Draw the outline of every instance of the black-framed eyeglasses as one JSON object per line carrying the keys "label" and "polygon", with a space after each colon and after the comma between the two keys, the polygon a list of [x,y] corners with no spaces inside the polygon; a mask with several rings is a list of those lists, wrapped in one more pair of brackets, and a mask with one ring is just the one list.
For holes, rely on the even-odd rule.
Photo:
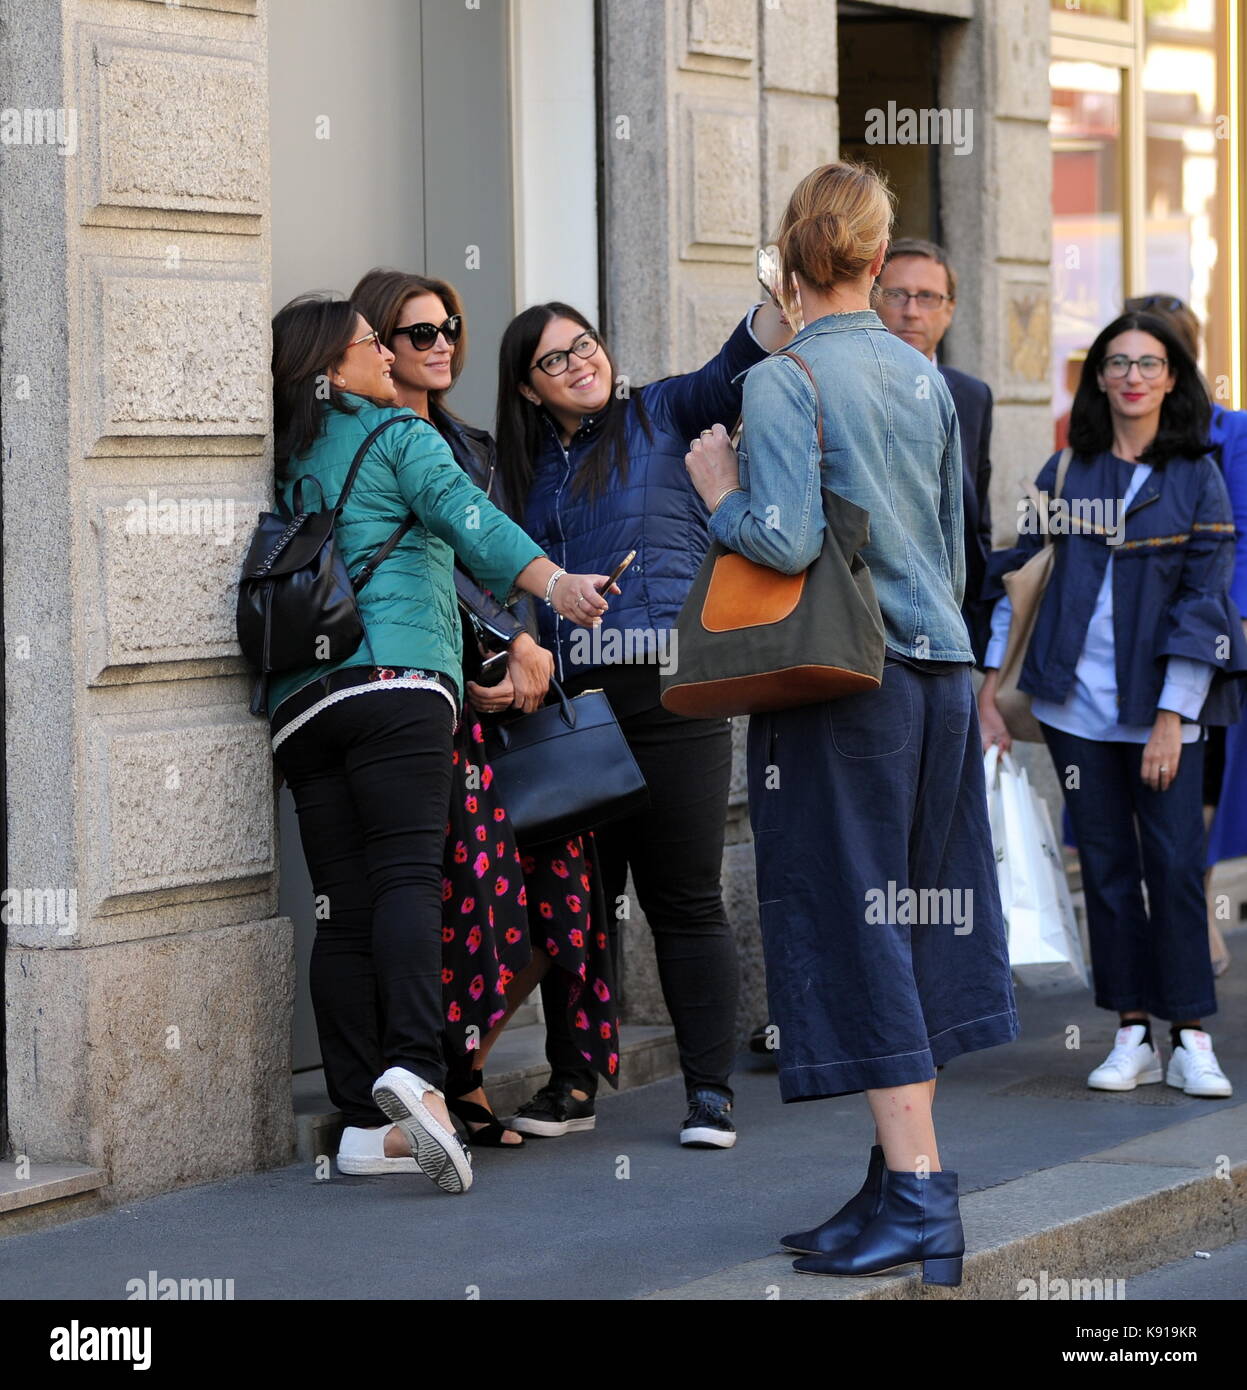
{"label": "black-framed eyeglasses", "polygon": [[451,315],[440,325],[424,322],[398,327],[393,330],[393,336],[407,336],[415,349],[423,351],[432,348],[436,342],[440,333],[452,347],[458,342],[462,331],[462,315]]}
{"label": "black-framed eyeglasses", "polygon": [[371,332],[349,343],[347,348],[366,343],[372,342],[378,354],[383,354],[384,348],[379,334],[376,330],[372,330]]}
{"label": "black-framed eyeglasses", "polygon": [[1102,364],[1101,371],[1107,379],[1125,379],[1129,374],[1131,367],[1137,365],[1142,379],[1150,381],[1159,379],[1164,373],[1168,365],[1167,358],[1155,355],[1145,355],[1135,360],[1124,354],[1114,354],[1105,358]]}
{"label": "black-framed eyeglasses", "polygon": [[1166,312],[1179,312],[1186,307],[1183,300],[1175,296],[1163,295],[1150,295],[1128,299],[1123,306],[1127,312],[1143,312],[1158,308]]}
{"label": "black-framed eyeglasses", "polygon": [[562,350],[549,353],[536,361],[533,366],[549,376],[554,377],[563,374],[568,370],[571,354],[581,359],[586,359],[592,356],[599,346],[597,334],[591,330],[586,330],[573,342],[568,350]]}
{"label": "black-framed eyeglasses", "polygon": [[928,290],[909,292],[899,288],[889,288],[877,291],[880,301],[890,307],[906,308],[910,299],[916,300],[921,308],[926,311],[933,311],[946,301],[952,302],[952,296]]}

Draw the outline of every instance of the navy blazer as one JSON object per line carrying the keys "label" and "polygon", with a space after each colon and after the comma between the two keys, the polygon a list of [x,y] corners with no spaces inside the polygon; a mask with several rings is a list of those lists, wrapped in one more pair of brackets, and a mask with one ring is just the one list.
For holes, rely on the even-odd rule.
{"label": "navy blazer", "polygon": [[980,598],[992,544],[989,491],[991,471],[990,454],[993,400],[992,393],[986,382],[955,368],[940,365],[939,370],[951,393],[959,424],[963,462],[963,505],[966,569],[966,585],[962,613],[969,631],[977,664],[982,664],[990,631],[990,608]]}
{"label": "navy blazer", "polygon": [[[1206,725],[1233,724],[1240,715],[1242,678],[1247,675],[1247,647],[1240,616],[1229,593],[1233,568],[1235,527],[1225,484],[1212,458],[1174,458],[1148,476],[1124,516],[1124,538],[1111,547],[1107,534],[1088,531],[1054,535],[1054,570],[1043,596],[1018,681],[1018,690],[1061,704],[1067,700],[1111,553],[1116,679],[1121,724],[1142,726],[1153,724],[1170,655],[1209,663],[1215,675],[1199,722]],[[1073,456],[1061,496],[1082,520],[1093,521],[1099,513],[1087,504],[1124,496],[1135,466],[1107,452],[1092,458]],[[985,596],[994,599],[1004,592],[1000,576],[1024,564],[1045,542],[1037,527],[1027,525],[1014,548],[993,553]],[[1052,497],[1059,456],[1054,453],[1035,480],[1039,493]]]}

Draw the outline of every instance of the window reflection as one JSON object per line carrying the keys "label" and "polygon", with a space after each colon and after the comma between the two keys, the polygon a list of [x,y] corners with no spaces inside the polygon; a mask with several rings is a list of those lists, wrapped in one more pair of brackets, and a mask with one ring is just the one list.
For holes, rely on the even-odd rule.
{"label": "window reflection", "polygon": [[1088,15],[1126,19],[1126,0],[1050,0],[1052,9],[1068,15]]}
{"label": "window reflection", "polygon": [[1223,39],[1224,8],[1209,0],[1149,0],[1147,7],[1147,43],[1143,74],[1146,131],[1145,240],[1146,283],[1140,289],[1149,293],[1171,293],[1186,301],[1205,325],[1205,366],[1215,390],[1218,376],[1229,386],[1229,319],[1228,247],[1223,247],[1229,140],[1218,137],[1218,121],[1224,121],[1218,48]]}
{"label": "window reflection", "polygon": [[1057,447],[1064,447],[1070,406],[1085,351],[1101,327],[1119,311],[1123,298],[1121,176],[1121,70],[1105,64],[1058,61],[1051,64],[1052,106],[1050,124],[1053,164],[1053,274],[1052,381]]}

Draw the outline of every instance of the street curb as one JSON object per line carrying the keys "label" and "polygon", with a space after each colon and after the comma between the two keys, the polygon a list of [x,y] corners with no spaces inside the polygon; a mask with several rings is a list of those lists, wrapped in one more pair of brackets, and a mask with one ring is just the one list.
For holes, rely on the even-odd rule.
{"label": "street curb", "polygon": [[776,1254],[644,1296],[649,1300],[909,1301],[918,1300],[1004,1300],[1124,1297],[1123,1281],[1166,1263],[1225,1245],[1247,1233],[1247,1104],[1221,1110],[1080,1159],[965,1195],[960,1202],[968,1242],[961,1287],[954,1289],[923,1285],[917,1265],[911,1273],[866,1279],[803,1276],[792,1272],[792,1255]]}

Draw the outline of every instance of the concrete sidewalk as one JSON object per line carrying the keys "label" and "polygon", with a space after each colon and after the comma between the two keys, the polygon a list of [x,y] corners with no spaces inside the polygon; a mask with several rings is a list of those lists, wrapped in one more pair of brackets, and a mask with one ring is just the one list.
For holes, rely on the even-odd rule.
{"label": "concrete sidewalk", "polygon": [[[853,1281],[796,1276],[775,1237],[822,1220],[860,1184],[873,1131],[863,1097],[783,1107],[767,1062],[745,1054],[737,1078],[738,1145],[732,1151],[684,1151],[675,1140],[683,1112],[682,1083],[670,1079],[602,1099],[595,1132],[529,1144],[519,1152],[477,1151],[475,1188],[462,1199],[447,1198],[420,1176],[318,1179],[310,1163],[195,1187],[34,1233],[0,1239],[0,1298],[123,1299],[128,1279],[233,1278],[236,1299],[422,1298],[463,1300],[475,1288],[484,1299],[1018,1298],[1026,1278],[1060,1298],[1058,1279],[1098,1279],[1107,1290],[1168,1262],[1228,1246],[1247,1232],[1247,933],[1229,938],[1235,961],[1218,985],[1222,1011],[1208,1023],[1221,1061],[1239,1093],[1229,1101],[1200,1101],[1158,1084],[1118,1096],[1086,1090],[1085,1076],[1110,1048],[1115,1021],[1081,994],[1020,997],[1024,1032],[1019,1043],[957,1059],[942,1073],[936,1110],[943,1162],[958,1171],[969,1246],[961,1290],[923,1290],[916,1275]],[[1077,1050],[1066,1046],[1071,1024],[1081,1030]]]}

